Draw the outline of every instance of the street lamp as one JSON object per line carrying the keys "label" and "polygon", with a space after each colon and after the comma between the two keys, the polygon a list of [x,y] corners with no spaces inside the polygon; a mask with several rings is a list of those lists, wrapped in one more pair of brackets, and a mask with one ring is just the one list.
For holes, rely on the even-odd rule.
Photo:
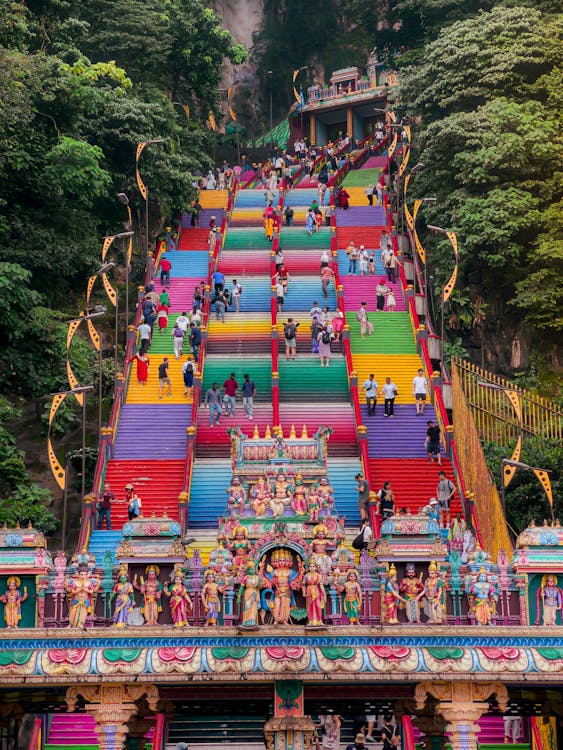
{"label": "street lamp", "polygon": [[141,194],[145,201],[145,250],[148,257],[149,245],[149,191],[142,179],[139,170],[139,161],[142,153],[147,146],[155,144],[163,143],[168,139],[162,138],[153,139],[138,143],[136,150],[136,178],[138,187]]}
{"label": "street lamp", "polygon": [[429,230],[445,234],[448,238],[454,252],[455,264],[451,277],[442,288],[441,301],[441,360],[443,363],[444,331],[444,307],[445,303],[450,297],[455,286],[458,272],[458,250],[457,237],[456,233],[437,226],[427,225]]}

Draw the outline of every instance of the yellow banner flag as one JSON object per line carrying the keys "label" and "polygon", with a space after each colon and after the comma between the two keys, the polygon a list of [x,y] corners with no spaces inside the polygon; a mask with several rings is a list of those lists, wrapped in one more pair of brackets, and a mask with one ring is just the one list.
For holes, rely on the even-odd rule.
{"label": "yellow banner flag", "polygon": [[109,248],[115,239],[115,235],[104,238],[102,249],[102,253],[101,255],[102,261],[105,261],[106,256]]}
{"label": "yellow banner flag", "polygon": [[146,186],[143,181],[139,172],[138,165],[139,159],[143,151],[146,146],[146,142],[142,142],[137,145],[136,154],[136,178],[138,187],[141,194],[144,200],[148,199],[147,198],[147,190]]}
{"label": "yellow banner flag", "polygon": [[88,331],[92,344],[97,352],[99,353],[101,344],[101,338],[92,321],[93,320],[87,320]]}
{"label": "yellow banner flag", "polygon": [[214,132],[216,129],[216,122],[213,114],[210,110],[208,117],[208,120],[211,128]]}
{"label": "yellow banner flag", "polygon": [[451,296],[453,291],[455,287],[456,282],[458,273],[458,265],[456,259],[456,264],[454,268],[453,272],[449,280],[444,286],[443,291],[443,303],[447,302]]}
{"label": "yellow banner flag", "polygon": [[533,469],[533,473],[534,473],[541,484],[547,497],[551,507],[553,508],[553,499],[551,483],[548,475],[546,471],[541,469]]}
{"label": "yellow banner flag", "polygon": [[[67,356],[66,364],[67,376],[70,388],[70,389],[74,389],[80,386],[80,385],[72,369],[72,368],[69,360]],[[84,393],[75,393],[74,396],[78,404],[82,407],[84,400]]]}
{"label": "yellow banner flag", "polygon": [[89,277],[87,284],[86,304],[87,303],[88,303],[90,299],[91,294],[95,281],[97,277],[96,275]]}
{"label": "yellow banner flag", "polygon": [[76,331],[80,325],[81,321],[79,320],[74,320],[69,323],[67,334],[66,346],[67,350],[69,349],[73,338]]}
{"label": "yellow banner flag", "polygon": [[[510,389],[505,389],[504,393],[509,400],[520,423],[522,422],[522,411],[520,395],[518,391]],[[518,461],[519,459],[513,459]]]}
{"label": "yellow banner flag", "polygon": [[52,402],[49,415],[49,431],[47,441],[49,463],[53,476],[59,487],[62,491],[64,489],[66,478],[66,474],[64,469],[57,458],[51,443],[50,432],[50,428],[57,412],[60,406],[66,397],[66,393],[54,395]]}
{"label": "yellow banner flag", "polygon": [[[509,485],[512,480],[517,469],[517,467],[508,465],[505,464],[503,468],[503,488],[506,489]],[[515,448],[511,457],[511,461],[517,462],[520,460],[522,444],[522,437],[521,434],[518,438]]]}
{"label": "yellow banner flag", "polygon": [[107,277],[107,274],[103,273],[101,276],[104,287],[108,298],[114,307],[116,306],[117,298],[117,292],[112,286]]}
{"label": "yellow banner flag", "polygon": [[405,178],[403,188],[404,199],[403,203],[404,209],[404,213],[409,229],[414,230],[414,223],[413,216],[410,211],[407,204],[407,192],[409,183],[412,175],[408,173]]}
{"label": "yellow banner flag", "polygon": [[188,105],[182,105],[183,108],[185,113],[188,120],[190,119],[190,109]]}

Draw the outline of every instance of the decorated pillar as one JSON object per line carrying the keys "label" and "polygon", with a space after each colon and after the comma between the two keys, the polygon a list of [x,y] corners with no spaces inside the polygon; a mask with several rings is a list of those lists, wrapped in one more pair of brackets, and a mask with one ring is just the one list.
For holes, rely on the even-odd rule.
{"label": "decorated pillar", "polygon": [[312,113],[309,116],[309,140],[311,144],[316,144],[316,115]]}
{"label": "decorated pillar", "polygon": [[507,688],[501,682],[486,682],[482,683],[468,682],[437,682],[419,683],[415,689],[416,710],[420,710],[424,708],[428,694],[437,700],[435,711],[443,717],[447,723],[446,728],[452,750],[477,750],[477,734],[479,730],[478,721],[481,716],[488,711],[489,705],[488,699],[494,695],[499,705],[501,711],[505,711],[508,700]]}
{"label": "decorated pillar", "polygon": [[156,711],[159,696],[157,687],[153,685],[139,685],[115,684],[113,685],[94,685],[74,686],[67,688],[66,699],[68,711],[74,711],[79,696],[83,697],[86,702],[85,706],[86,712],[93,716],[96,722],[96,731],[100,750],[121,750],[125,747],[125,743],[129,730],[129,722],[137,713],[138,709],[137,702],[145,696],[150,711]]}
{"label": "decorated pillar", "polygon": [[346,131],[352,138],[353,134],[353,125],[354,121],[353,116],[353,110],[351,106],[348,106],[346,112]]}
{"label": "decorated pillar", "polygon": [[314,729],[312,718],[304,715],[304,704],[303,683],[298,680],[284,680],[275,682],[274,709],[274,717],[265,723],[264,730],[267,750],[310,750]]}

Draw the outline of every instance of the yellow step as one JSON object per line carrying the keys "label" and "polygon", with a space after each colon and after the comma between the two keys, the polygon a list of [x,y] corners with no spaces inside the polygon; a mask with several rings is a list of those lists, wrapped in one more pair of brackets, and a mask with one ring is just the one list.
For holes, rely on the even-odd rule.
{"label": "yellow step", "polygon": [[211,337],[216,336],[235,337],[256,334],[264,334],[269,335],[271,331],[271,316],[268,314],[267,318],[252,318],[244,317],[241,315],[236,314],[226,316],[224,324],[210,317],[208,327],[208,335]]}
{"label": "yellow step", "polygon": [[202,208],[226,208],[228,200],[228,191],[224,190],[202,190],[199,195],[199,198]]}
{"label": "yellow step", "polygon": [[165,387],[162,400],[158,398],[159,387],[158,378],[158,367],[163,361],[165,355],[151,355],[149,350],[149,357],[150,361],[148,379],[144,386],[139,384],[136,378],[136,368],[133,366],[126,398],[126,404],[147,404],[166,403],[171,404],[192,403],[183,395],[184,389],[182,367],[185,357],[177,362],[173,355],[169,356],[169,374],[172,386],[172,397],[166,396],[167,388]]}
{"label": "yellow step", "polygon": [[364,191],[368,184],[367,181],[365,187],[345,187],[346,190],[350,197],[349,201],[351,206],[369,206],[367,198]]}
{"label": "yellow step", "polygon": [[386,354],[354,354],[353,359],[354,370],[358,373],[358,386],[360,387],[372,372],[381,389],[386,377],[388,377],[396,384],[398,390],[397,403],[413,403],[412,382],[418,370],[422,365],[420,357],[416,355]]}

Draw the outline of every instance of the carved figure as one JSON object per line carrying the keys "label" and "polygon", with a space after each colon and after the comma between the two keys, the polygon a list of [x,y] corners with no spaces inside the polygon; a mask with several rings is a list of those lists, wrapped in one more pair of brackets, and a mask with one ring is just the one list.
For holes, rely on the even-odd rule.
{"label": "carved figure", "polygon": [[291,616],[291,607],[294,601],[292,592],[301,588],[303,570],[301,560],[298,561],[298,571],[293,570],[293,557],[290,550],[282,548],[273,551],[271,559],[271,569],[264,571],[264,559],[259,567],[263,587],[273,592],[273,600],[268,601],[267,605],[276,624],[287,624]]}
{"label": "carved figure", "polygon": [[164,587],[164,593],[170,600],[170,606],[174,627],[186,627],[188,624],[188,618],[191,614],[193,609],[193,603],[186,588],[182,574],[180,570],[175,570],[173,585],[169,588],[166,583]]}
{"label": "carved figure", "polygon": [[313,552],[313,556],[317,565],[326,578],[330,573],[332,568],[332,562],[331,558],[327,553],[328,540],[326,536],[327,532],[327,528],[324,524],[316,525],[313,531],[314,537],[311,543],[311,547]]}
{"label": "carved figure", "polygon": [[257,516],[261,516],[265,514],[267,505],[270,505],[270,500],[271,494],[269,484],[267,480],[264,476],[260,476],[254,486],[252,492],[252,507]]}
{"label": "carved figure", "polygon": [[347,616],[349,624],[357,624],[359,620],[362,603],[362,591],[358,580],[358,576],[356,570],[352,570],[347,573],[346,581],[341,585],[336,588],[340,593],[344,593],[344,610]]}
{"label": "carved figure", "polygon": [[444,582],[439,572],[435,561],[432,561],[429,566],[429,574],[424,584],[424,597],[428,604],[428,609],[429,621],[433,624],[441,624],[444,622],[445,606],[445,599]]}
{"label": "carved figure", "polygon": [[247,495],[245,490],[238,477],[234,475],[231,486],[227,489],[228,503],[228,508],[232,517],[243,515],[246,505]]}
{"label": "carved figure", "polygon": [[556,626],[557,612],[562,610],[563,598],[561,589],[557,587],[557,577],[551,574],[543,576],[541,585],[538,591],[537,602],[538,619],[535,624],[539,622],[540,602],[543,609],[543,626]]}
{"label": "carved figure", "polygon": [[303,516],[307,514],[307,491],[302,479],[301,474],[297,474],[295,481],[290,490],[291,500],[291,507],[296,515]]}
{"label": "carved figure", "polygon": [[142,596],[141,603],[141,612],[144,616],[146,625],[157,625],[159,615],[162,610],[161,601],[163,586],[157,577],[160,571],[157,565],[149,565],[145,570],[147,577],[146,581],[141,576],[141,585],[137,586],[137,576],[135,576],[133,583],[134,588],[140,591]]}
{"label": "carved figure", "polygon": [[260,607],[260,591],[262,584],[262,579],[257,570],[256,563],[252,560],[246,563],[246,570],[241,580],[241,585],[237,596],[238,602],[242,601],[241,622],[241,626],[256,626],[259,624],[258,619],[258,615]]}
{"label": "carved figure", "polygon": [[321,498],[318,491],[318,483],[314,482],[309,491],[307,499],[307,509],[309,517],[309,521],[313,523],[318,523],[321,506]]}
{"label": "carved figure", "polygon": [[315,561],[310,561],[307,572],[303,578],[302,593],[306,601],[307,619],[308,625],[317,626],[323,625],[322,615],[326,602],[326,594],[323,582],[323,577]]}
{"label": "carved figure", "polygon": [[406,602],[400,594],[399,586],[397,582],[397,571],[393,563],[389,570],[384,590],[383,601],[384,620],[386,624],[398,624],[398,602]]}
{"label": "carved figure", "polygon": [[471,582],[469,592],[472,597],[472,604],[471,608],[474,615],[479,626],[492,625],[492,616],[494,612],[495,604],[498,598],[496,594],[494,586],[489,582],[485,569],[481,568],[476,580]]}
{"label": "carved figure", "polygon": [[21,603],[28,598],[27,587],[24,587],[23,594],[20,590],[21,581],[18,576],[10,576],[7,580],[7,591],[0,597],[0,601],[4,603],[4,620],[8,629],[13,629],[18,627],[21,619]]}
{"label": "carved figure", "polygon": [[135,603],[133,586],[129,581],[126,568],[122,567],[120,570],[119,576],[110,596],[110,603],[115,602],[114,614],[113,616],[114,626],[122,628],[127,626],[128,622],[128,617],[134,608]]}
{"label": "carved figure", "polygon": [[290,500],[288,493],[289,483],[284,472],[280,469],[277,474],[273,490],[274,496],[277,503],[281,503],[285,507],[289,506]]}
{"label": "carved figure", "polygon": [[410,623],[420,623],[420,601],[424,593],[424,587],[420,578],[416,577],[414,564],[408,563],[406,569],[407,575],[401,582],[399,590],[404,599],[407,618]]}
{"label": "carved figure", "polygon": [[328,479],[325,477],[321,477],[319,485],[319,496],[321,500],[321,508],[327,511],[327,515],[331,516],[333,505],[334,507],[334,488],[328,483]]}
{"label": "carved figure", "polygon": [[101,585],[100,579],[91,576],[90,572],[87,565],[80,565],[76,573],[65,581],[65,589],[69,596],[69,627],[84,628],[88,615],[93,614],[94,604],[94,598]]}
{"label": "carved figure", "polygon": [[205,582],[201,592],[201,600],[205,610],[206,626],[212,626],[218,624],[219,613],[221,609],[220,594],[224,592],[224,587],[220,586],[216,583],[215,576],[213,572],[208,571],[205,576]]}
{"label": "carved figure", "polygon": [[248,560],[248,555],[251,545],[247,538],[248,536],[248,532],[246,528],[238,524],[233,530],[231,534],[235,537],[231,544],[231,549],[234,550],[233,568],[237,571],[243,570]]}

